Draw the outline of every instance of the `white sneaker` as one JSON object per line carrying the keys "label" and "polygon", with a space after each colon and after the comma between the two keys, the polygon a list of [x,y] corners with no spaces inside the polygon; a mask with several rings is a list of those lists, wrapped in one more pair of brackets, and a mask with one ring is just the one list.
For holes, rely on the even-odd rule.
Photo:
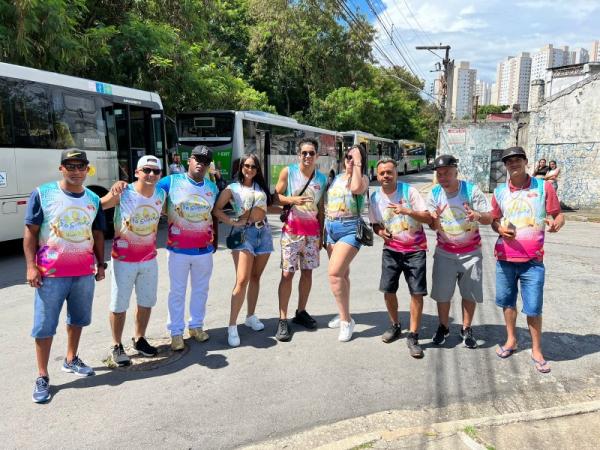
{"label": "white sneaker", "polygon": [[235,325],[233,326],[229,326],[228,329],[228,344],[232,347],[238,347],[240,344],[240,339],[238,333],[237,326]]}
{"label": "white sneaker", "polygon": [[252,330],[256,331],[260,331],[264,329],[264,325],[255,314],[250,316],[246,317],[245,322],[244,324],[248,327],[252,328]]}
{"label": "white sneaker", "polygon": [[343,342],[347,342],[351,340],[355,324],[355,322],[352,318],[350,322],[342,321],[341,319],[339,323],[340,329],[338,339],[339,341]]}
{"label": "white sneaker", "polygon": [[328,322],[328,327],[331,328],[339,328],[340,326],[340,318],[339,314],[338,314]]}

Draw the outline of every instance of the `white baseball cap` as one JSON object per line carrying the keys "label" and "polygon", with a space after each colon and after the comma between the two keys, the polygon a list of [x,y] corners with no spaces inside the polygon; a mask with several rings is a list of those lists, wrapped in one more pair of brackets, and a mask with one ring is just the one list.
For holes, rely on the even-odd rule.
{"label": "white baseball cap", "polygon": [[160,159],[159,160],[156,156],[150,155],[145,155],[139,159],[137,165],[137,169],[141,169],[145,166],[152,166],[157,167],[157,168],[162,170],[162,167]]}

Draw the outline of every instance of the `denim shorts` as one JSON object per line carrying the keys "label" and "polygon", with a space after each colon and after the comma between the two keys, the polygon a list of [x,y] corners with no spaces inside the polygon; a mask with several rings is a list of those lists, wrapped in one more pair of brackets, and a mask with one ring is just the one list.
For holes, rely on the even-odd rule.
{"label": "denim shorts", "polygon": [[336,220],[326,219],[325,223],[326,241],[327,245],[333,245],[339,242],[343,242],[360,250],[362,244],[356,240],[357,218],[345,218]]}
{"label": "denim shorts", "polygon": [[545,268],[542,262],[532,260],[527,262],[519,262],[497,261],[496,266],[496,303],[499,307],[506,308],[516,308],[518,289],[518,283],[520,283],[521,295],[523,303],[522,312],[528,316],[539,316],[542,314],[543,298],[543,292],[545,277]]}
{"label": "denim shorts", "polygon": [[259,228],[253,225],[247,226],[245,229],[245,241],[240,245],[231,251],[240,251],[245,250],[249,252],[254,256],[273,252],[273,242],[270,225],[265,220],[264,227]]}
{"label": "denim shorts", "polygon": [[34,309],[34,322],[31,334],[33,338],[47,338],[55,335],[58,322],[63,303],[66,299],[67,305],[67,311],[66,324],[75,326],[82,327],[91,324],[92,306],[95,285],[94,274],[85,276],[65,277],[52,277],[42,278],[43,285],[35,290]]}

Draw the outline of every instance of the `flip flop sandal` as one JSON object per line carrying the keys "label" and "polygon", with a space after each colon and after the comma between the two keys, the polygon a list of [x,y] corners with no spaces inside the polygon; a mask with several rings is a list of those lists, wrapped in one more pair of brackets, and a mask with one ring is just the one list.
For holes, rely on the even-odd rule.
{"label": "flip flop sandal", "polygon": [[499,353],[497,349],[496,351],[496,355],[501,358],[505,359],[511,356],[515,353],[517,349],[517,345],[516,345],[512,348],[506,348],[500,345],[498,346],[500,351]]}
{"label": "flip flop sandal", "polygon": [[551,372],[551,368],[547,360],[536,360],[535,358],[531,357],[533,363],[537,371],[544,374]]}

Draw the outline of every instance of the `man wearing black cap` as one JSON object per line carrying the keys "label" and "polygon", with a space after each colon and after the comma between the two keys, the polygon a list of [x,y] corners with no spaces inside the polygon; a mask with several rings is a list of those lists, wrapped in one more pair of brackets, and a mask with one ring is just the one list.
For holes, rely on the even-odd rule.
{"label": "man wearing black cap", "polygon": [[543,356],[541,345],[543,292],[545,269],[543,262],[543,249],[545,226],[548,232],[558,232],[564,224],[564,219],[556,193],[550,182],[530,177],[527,173],[527,159],[525,151],[520,147],[512,147],[505,150],[501,156],[507,171],[507,183],[496,187],[492,201],[492,227],[499,235],[495,247],[495,254],[497,259],[496,272],[496,304],[503,308],[507,332],[507,339],[504,345],[500,345],[496,352],[500,358],[507,358],[517,350],[516,325],[517,314],[516,305],[519,284],[523,303],[522,312],[526,315],[532,342],[531,358],[536,370],[541,373],[550,373],[550,366]]}
{"label": "man wearing black cap", "polygon": [[212,151],[202,144],[194,148],[188,161],[188,172],[170,175],[157,182],[157,188],[162,188],[167,193],[168,237],[167,241],[170,290],[168,299],[169,317],[168,327],[172,340],[171,345],[173,350],[183,350],[184,346],[183,335],[185,327],[185,301],[188,278],[191,277],[190,317],[188,328],[190,336],[200,343],[209,339],[208,333],[203,330],[210,277],[212,273],[213,263],[212,255],[218,246],[218,220],[212,216],[212,210],[218,195],[217,185],[204,177],[213,158]]}
{"label": "man wearing black cap", "polygon": [[460,335],[466,347],[477,348],[477,342],[474,337],[471,326],[476,304],[483,302],[481,237],[479,233],[478,223],[489,225],[492,221],[490,205],[485,196],[477,186],[472,183],[458,179],[458,161],[453,155],[441,155],[435,159],[434,166],[439,184],[433,187],[428,198],[428,209],[434,219],[431,228],[437,231],[437,244],[434,256],[431,296],[437,303],[440,324],[433,338],[433,344],[442,345],[449,334],[449,318],[450,304],[457,282],[461,293],[463,314]]}
{"label": "man wearing black cap", "polygon": [[61,370],[83,377],[94,375],[93,369],[85,364],[78,356],[78,345],[83,327],[90,324],[95,282],[104,279],[104,235],[105,222],[98,196],[83,186],[89,168],[86,153],[75,148],[62,151],[60,169],[62,180],[41,185],[31,194],[25,219],[23,247],[27,265],[27,283],[35,289],[33,336],[35,340],[37,362],[39,374],[35,384],[32,399],[35,403],[42,403],[50,399],[48,364],[53,337],[55,333],[63,303],[67,301],[67,352]]}

